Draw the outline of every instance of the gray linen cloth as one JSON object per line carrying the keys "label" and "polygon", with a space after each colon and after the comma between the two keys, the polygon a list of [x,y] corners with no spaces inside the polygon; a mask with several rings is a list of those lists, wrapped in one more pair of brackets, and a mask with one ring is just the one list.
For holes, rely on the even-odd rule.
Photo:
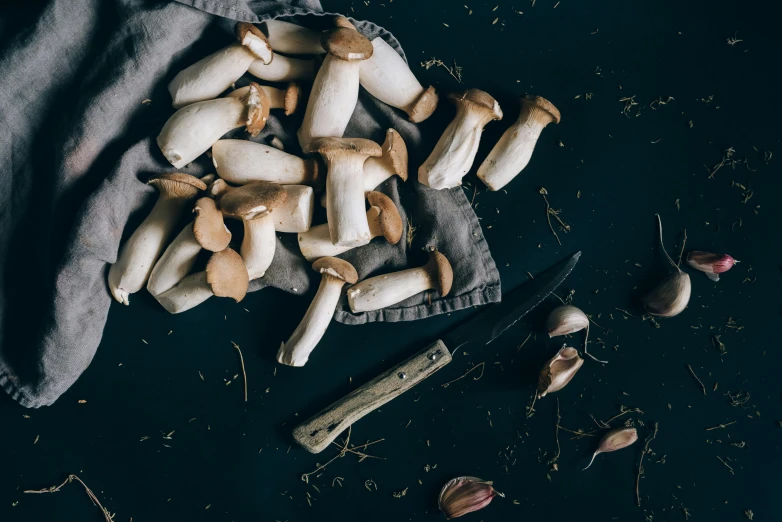
{"label": "gray linen cloth", "polygon": [[[330,26],[318,0],[184,0],[177,2],[146,0],[51,0],[30,9],[0,10],[0,119],[0,152],[4,161],[0,202],[0,386],[24,407],[51,405],[88,367],[100,342],[111,300],[106,284],[107,267],[116,260],[119,245],[146,215],[157,197],[154,189],[143,182],[152,174],[172,171],[153,140],[172,111],[166,85],[178,71],[231,42],[234,21],[258,22],[280,16],[317,29]],[[410,180],[403,184],[395,177],[380,188],[400,206],[404,220],[416,226],[411,245],[402,240],[396,247],[379,241],[341,256],[355,265],[361,278],[425,263],[425,247],[435,246],[451,260],[455,276],[452,293],[444,299],[419,295],[386,310],[353,315],[343,302],[335,317],[340,323],[355,324],[373,321],[405,321],[501,300],[499,276],[477,219],[461,188],[435,192],[415,182],[417,167],[428,154],[443,128],[422,132],[427,122],[419,126],[409,123],[400,112],[385,106],[363,91],[345,136],[366,137],[382,143],[386,128],[395,127],[405,139],[411,155]],[[282,235],[268,275],[251,285],[251,291],[270,286],[297,293],[307,292],[317,277],[298,251],[295,234]],[[289,152],[300,153],[294,136],[302,115],[280,119],[273,114],[259,141],[273,135],[281,138]],[[370,39],[380,35],[404,57],[399,43],[387,30],[360,20],[356,28]],[[208,158],[203,157],[182,171],[201,176],[211,171]]]}

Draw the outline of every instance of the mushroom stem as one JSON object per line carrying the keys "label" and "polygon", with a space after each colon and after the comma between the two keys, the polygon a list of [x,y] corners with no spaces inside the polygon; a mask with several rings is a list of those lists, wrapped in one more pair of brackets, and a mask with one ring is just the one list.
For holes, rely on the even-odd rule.
{"label": "mushroom stem", "polygon": [[319,181],[318,162],[314,159],[303,159],[270,146],[245,140],[226,139],[217,141],[212,147],[212,161],[220,177],[229,183],[242,184],[258,181],[268,181],[285,185],[295,184],[314,185]]}
{"label": "mushroom stem", "polygon": [[558,123],[560,119],[559,111],[547,100],[538,96],[526,96],[521,101],[521,111],[518,119],[512,126],[508,128],[486,158],[478,170],[477,175],[486,184],[490,190],[496,191],[501,189],[521,172],[528,164],[542,130],[551,122]]}
{"label": "mushroom stem", "polygon": [[247,70],[252,75],[263,80],[273,82],[282,82],[298,80],[308,81],[312,81],[315,75],[315,63],[313,59],[300,59],[277,54],[271,63],[266,64],[261,60],[257,59],[252,62]]}
{"label": "mushroom stem", "polygon": [[385,308],[417,294],[433,288],[434,282],[428,271],[423,266],[367,279],[350,288],[347,293],[350,307],[354,313],[376,310]]}
{"label": "mushroom stem", "polygon": [[[296,112],[300,97],[300,88],[296,82],[290,82],[286,89],[280,89],[262,84],[260,87],[264,92],[268,101],[269,109],[284,109],[286,117]],[[250,87],[242,87],[231,92],[227,97],[234,97],[243,98],[249,93]]]}
{"label": "mushroom stem", "polygon": [[287,185],[283,187],[287,193],[287,197],[284,203],[277,207],[271,215],[273,219],[276,232],[291,233],[301,233],[309,230],[311,226],[314,207],[314,191],[312,187],[301,185]]}
{"label": "mushroom stem", "polygon": [[298,367],[305,366],[309,356],[324,334],[333,316],[338,303],[344,281],[325,273],[324,274],[316,294],[305,315],[287,342],[282,343],[277,355],[277,361],[282,364]]}
{"label": "mushroom stem", "polygon": [[371,41],[374,50],[372,57],[360,63],[360,84],[372,95],[384,103],[402,110],[406,112],[411,122],[421,122],[428,118],[436,108],[438,101],[438,97],[433,88],[424,89],[418,81],[403,58],[380,36]]}
{"label": "mushroom stem", "polygon": [[262,30],[267,36],[273,50],[279,52],[290,54],[321,54],[326,52],[321,43],[321,34],[296,24],[279,20],[267,20],[261,24]]}
{"label": "mushroom stem", "polygon": [[461,95],[452,95],[452,99],[457,106],[457,111],[453,120],[446,129],[427,160],[419,168],[419,182],[434,189],[443,189],[459,186],[463,177],[471,168],[478,149],[483,128],[489,121],[502,118],[502,113],[497,102],[486,93],[475,89],[471,89]]}
{"label": "mushroom stem", "polygon": [[386,180],[395,175],[396,173],[391,165],[382,157],[368,157],[363,166],[363,189],[365,194],[373,190]]}
{"label": "mushroom stem", "polygon": [[361,181],[365,156],[354,154],[346,154],[341,161],[328,162],[327,187],[328,202],[327,209],[327,219],[331,238],[334,245],[340,246],[357,247],[368,243],[371,238],[365,212],[363,183]]}
{"label": "mushroom stem", "polygon": [[274,222],[271,214],[267,213],[253,219],[244,219],[244,235],[240,250],[240,254],[245,263],[250,281],[264,276],[274,257],[276,242],[276,236]]}
{"label": "mushroom stem", "polygon": [[190,275],[184,278],[177,284],[171,288],[155,296],[158,301],[169,313],[174,314],[180,313],[189,310],[202,303],[214,295],[212,290],[206,279],[206,272],[202,271]]}
{"label": "mushroom stem", "polygon": [[[337,246],[332,243],[328,223],[324,223],[310,228],[309,230],[298,234],[298,241],[301,252],[308,261],[314,261],[322,257],[330,256],[335,257],[356,247],[346,246]],[[373,206],[366,213],[366,218],[368,223],[370,234],[370,240],[383,235],[379,219],[380,215],[380,208]]]}
{"label": "mushroom stem", "polygon": [[147,283],[147,290],[155,297],[172,288],[184,278],[191,270],[202,247],[193,233],[193,222],[185,226],[168,247],[153,268]]}

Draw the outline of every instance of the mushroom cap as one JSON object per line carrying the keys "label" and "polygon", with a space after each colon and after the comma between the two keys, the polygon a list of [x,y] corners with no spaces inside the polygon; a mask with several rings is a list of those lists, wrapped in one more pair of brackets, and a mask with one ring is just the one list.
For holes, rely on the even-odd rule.
{"label": "mushroom cap", "polygon": [[431,250],[429,262],[424,266],[427,270],[435,279],[439,293],[443,297],[447,296],[451,290],[453,279],[453,271],[450,263],[446,257],[437,250]]}
{"label": "mushroom cap", "polygon": [[[239,43],[247,49],[251,53],[266,64],[271,63],[274,55],[271,47],[265,34],[258,28],[251,23],[243,22],[238,22],[235,27],[235,34]],[[250,38],[247,37],[249,32]]]}
{"label": "mushroom cap", "polygon": [[309,147],[309,152],[317,152],[325,156],[340,152],[353,153],[360,155],[378,157],[382,156],[382,148],[376,143],[370,140],[362,138],[345,138],[325,137],[314,140]]}
{"label": "mushroom cap", "polygon": [[219,252],[213,253],[206,265],[206,279],[211,288],[214,295],[218,297],[228,297],[233,298],[236,302],[240,302],[245,296],[247,292],[249,283],[249,278],[247,270],[242,257],[236,252],[229,247]]}
{"label": "mushroom cap", "polygon": [[297,82],[293,81],[289,83],[285,93],[284,102],[284,112],[286,116],[288,116],[295,113],[300,102],[303,96],[303,90]]}
{"label": "mushroom cap", "polygon": [[458,105],[462,104],[468,106],[483,110],[492,115],[492,119],[501,120],[503,115],[498,103],[490,94],[478,89],[469,89],[461,93],[449,93],[448,98]]}
{"label": "mushroom cap", "polygon": [[287,198],[287,193],[282,186],[271,182],[259,181],[231,189],[220,197],[219,204],[223,213],[230,217],[250,220],[267,213],[283,203]]}
{"label": "mushroom cap", "polygon": [[338,27],[325,32],[321,38],[321,43],[328,53],[344,61],[359,61],[368,59],[372,56],[374,49],[370,41],[353,28],[342,27]]}
{"label": "mushroom cap", "polygon": [[350,284],[355,284],[358,280],[358,275],[356,269],[347,261],[333,257],[323,257],[313,262],[312,269],[322,274],[327,274],[342,280]]}
{"label": "mushroom cap", "polygon": [[218,209],[214,200],[209,197],[203,197],[196,201],[194,211],[197,215],[193,224],[193,232],[196,239],[201,246],[205,249],[214,252],[218,252],[227,248],[232,236],[230,232],[225,226],[222,212]]}
{"label": "mushroom cap", "polygon": [[334,25],[337,27],[341,27],[356,30],[355,26],[351,23],[347,17],[341,15],[337,15],[334,19]]}
{"label": "mushroom cap", "polygon": [[437,106],[439,101],[439,97],[436,92],[435,88],[433,86],[429,86],[419,97],[412,106],[409,111],[409,119],[411,122],[418,123],[427,119],[433,113]]}
{"label": "mushroom cap", "polygon": [[254,82],[250,82],[248,92],[242,99],[246,106],[245,125],[248,132],[251,136],[256,137],[265,126],[269,116],[270,108],[271,103],[264,89],[258,84]]}
{"label": "mushroom cap", "polygon": [[397,244],[401,240],[403,229],[403,223],[397,207],[389,197],[378,191],[372,191],[367,194],[367,199],[370,205],[380,209],[379,222],[381,230],[387,242],[393,245]]}
{"label": "mushroom cap", "polygon": [[229,185],[221,178],[217,178],[208,186],[207,190],[207,194],[212,198],[219,204],[219,201],[223,195],[233,187]]}
{"label": "mushroom cap", "polygon": [[521,98],[521,104],[530,104],[549,114],[555,124],[559,123],[561,119],[559,110],[549,101],[541,96],[531,95],[527,95]]}
{"label": "mushroom cap", "polygon": [[408,153],[406,144],[401,136],[395,129],[392,128],[387,130],[386,137],[382,147],[383,155],[388,157],[393,167],[394,171],[403,181],[407,181],[408,177]]}
{"label": "mushroom cap", "polygon": [[187,198],[195,197],[201,191],[206,190],[206,184],[199,179],[191,175],[177,172],[178,173],[166,173],[157,175],[149,179],[148,183],[156,187],[159,191],[162,197]]}

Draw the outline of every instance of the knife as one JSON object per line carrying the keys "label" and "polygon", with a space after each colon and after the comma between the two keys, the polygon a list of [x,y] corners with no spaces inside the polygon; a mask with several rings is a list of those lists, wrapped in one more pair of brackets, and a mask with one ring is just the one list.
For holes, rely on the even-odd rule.
{"label": "knife", "polygon": [[483,311],[474,318],[461,325],[408,359],[343,397],[292,430],[294,439],[310,453],[319,453],[325,449],[346,429],[355,422],[411,388],[449,363],[456,350],[468,344],[488,345],[533,309],[558,287],[571,272],[580,258],[581,252],[577,253],[561,261],[538,276],[507,295],[500,304],[494,305]]}

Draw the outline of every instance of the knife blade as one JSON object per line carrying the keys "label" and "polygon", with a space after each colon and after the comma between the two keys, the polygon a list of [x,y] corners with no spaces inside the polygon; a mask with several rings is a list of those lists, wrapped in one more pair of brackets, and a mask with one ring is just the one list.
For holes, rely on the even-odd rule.
{"label": "knife blade", "polygon": [[559,286],[572,271],[581,256],[579,252],[563,260],[503,298],[502,302],[489,308],[450,332],[421,351],[335,402],[295,428],[293,434],[294,439],[310,453],[319,453],[325,449],[346,429],[360,419],[416,385],[450,362],[455,350],[469,343],[489,344],[533,309]]}

